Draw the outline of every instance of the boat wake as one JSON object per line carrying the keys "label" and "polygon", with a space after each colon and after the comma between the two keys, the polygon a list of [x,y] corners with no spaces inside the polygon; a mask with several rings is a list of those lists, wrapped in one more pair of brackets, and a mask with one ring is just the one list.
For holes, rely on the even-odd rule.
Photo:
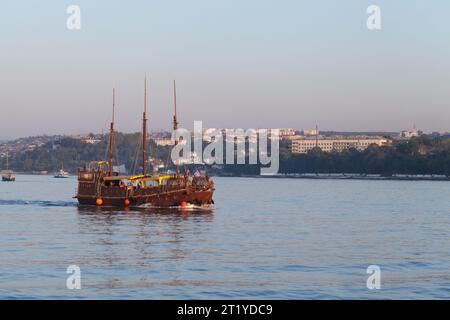
{"label": "boat wake", "polygon": [[76,202],[62,201],[57,201],[35,200],[20,200],[14,199],[8,200],[4,199],[0,199],[0,205],[21,206],[32,206],[53,207],[68,207],[77,206]]}

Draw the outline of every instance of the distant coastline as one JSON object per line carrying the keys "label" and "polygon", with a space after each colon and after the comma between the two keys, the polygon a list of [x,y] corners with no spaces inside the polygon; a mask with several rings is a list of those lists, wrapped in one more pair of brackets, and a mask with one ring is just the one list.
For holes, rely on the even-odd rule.
{"label": "distant coastline", "polygon": [[[288,142],[281,139],[279,147],[279,165],[277,178],[322,179],[395,180],[411,180],[448,181],[450,176],[450,138],[431,135],[422,135],[417,137],[395,140],[391,145],[381,146],[372,144],[361,150],[353,147],[338,151],[322,151],[318,146],[305,153],[293,153]],[[9,155],[9,169],[19,173],[33,174],[52,173],[59,171],[62,167],[71,174],[76,174],[78,169],[93,161],[104,159],[108,143],[108,135],[91,136],[78,138],[42,137],[14,141],[0,146],[0,169],[8,169],[6,154]],[[221,163],[208,165],[192,163],[184,165],[192,173],[198,169],[205,170],[210,176],[260,177],[261,164],[251,164],[246,160],[246,164],[226,164],[225,149]],[[141,133],[125,134],[116,132],[117,153],[115,158],[120,160],[116,165],[123,168],[122,172],[132,173],[139,171],[135,156],[141,140]],[[147,149],[151,151],[149,159],[156,170],[174,170],[173,163],[169,161],[172,147],[166,144],[159,144],[160,140],[169,139],[169,137],[150,137]]]}
{"label": "distant coastline", "polygon": [[332,180],[371,180],[378,181],[382,180],[407,181],[450,181],[450,177],[447,177],[443,175],[398,175],[386,176],[374,174],[369,175],[349,174],[318,174],[307,173],[303,174],[288,174],[266,175],[236,175],[218,174],[214,176],[222,177],[237,178],[235,177],[248,178],[269,178],[292,179],[308,179],[319,180],[323,179]]}
{"label": "distant coastline", "polygon": [[[237,174],[225,174],[215,173],[210,176],[229,178],[265,178],[288,179],[300,179],[323,180],[366,180],[383,181],[387,180],[400,181],[450,181],[450,178],[443,175],[398,175],[386,176],[375,174],[366,175],[354,174],[342,174],[338,173],[330,174],[316,174],[312,173],[294,174],[261,175]],[[14,172],[15,175],[29,175],[52,176],[53,173],[23,172]]]}

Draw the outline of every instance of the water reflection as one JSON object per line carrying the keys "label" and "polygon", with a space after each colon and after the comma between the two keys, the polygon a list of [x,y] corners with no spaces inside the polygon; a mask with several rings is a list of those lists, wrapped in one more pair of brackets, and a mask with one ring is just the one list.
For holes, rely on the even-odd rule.
{"label": "water reflection", "polygon": [[[169,268],[176,268],[179,260],[192,259],[192,247],[200,243],[202,239],[207,238],[212,228],[211,223],[214,217],[212,209],[187,210],[154,208],[134,208],[127,210],[118,210],[113,208],[93,207],[83,207],[79,206],[78,213],[79,234],[86,242],[88,250],[82,263],[91,265],[114,268],[144,268],[148,270],[162,263]],[[108,286],[107,282],[115,280],[112,273],[103,284]],[[147,278],[141,272],[140,279]]]}
{"label": "water reflection", "polygon": [[214,213],[213,207],[205,207],[183,208],[179,207],[175,208],[151,208],[139,207],[127,208],[119,209],[111,207],[85,206],[77,206],[79,214],[99,214],[99,213],[116,215],[114,214],[137,214],[137,213],[149,215],[182,215],[184,216],[192,214],[193,215],[210,215]]}

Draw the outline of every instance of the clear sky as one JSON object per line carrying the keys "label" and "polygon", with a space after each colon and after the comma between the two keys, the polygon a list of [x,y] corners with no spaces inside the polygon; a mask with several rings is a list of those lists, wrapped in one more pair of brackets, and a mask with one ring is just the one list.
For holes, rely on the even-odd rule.
{"label": "clear sky", "polygon": [[[143,95],[143,77],[147,74],[149,86],[150,129],[170,129],[172,99],[171,92],[172,79],[177,80],[180,123],[185,127],[193,127],[193,120],[203,120],[205,127],[231,127],[235,128],[276,127],[313,128],[316,123],[324,130],[366,131],[411,129],[414,124],[425,131],[450,131],[450,0],[341,0],[163,0],[130,1],[78,0],[2,0],[0,10],[0,102],[1,112],[0,139],[41,134],[99,132],[109,126],[112,86],[117,90],[117,128],[128,132],[140,130]],[[382,31],[369,31],[366,26],[366,9],[371,3],[381,7]],[[68,30],[66,7],[72,3],[81,7],[81,30]]]}

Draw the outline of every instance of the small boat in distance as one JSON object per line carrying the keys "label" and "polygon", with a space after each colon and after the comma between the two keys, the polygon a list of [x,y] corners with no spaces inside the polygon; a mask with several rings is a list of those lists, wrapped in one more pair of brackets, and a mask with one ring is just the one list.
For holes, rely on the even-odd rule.
{"label": "small boat in distance", "polygon": [[15,177],[12,170],[9,170],[9,160],[8,162],[9,155],[10,154],[6,153],[6,167],[7,169],[2,171],[2,181],[8,182],[12,182],[15,181],[16,178]]}
{"label": "small boat in distance", "polygon": [[63,168],[53,177],[56,178],[69,178],[70,175],[69,174],[66,170],[65,172]]}
{"label": "small boat in distance", "polygon": [[15,176],[10,173],[6,174],[3,174],[2,177],[2,181],[9,182],[11,182],[15,181],[16,177],[15,179]]}

